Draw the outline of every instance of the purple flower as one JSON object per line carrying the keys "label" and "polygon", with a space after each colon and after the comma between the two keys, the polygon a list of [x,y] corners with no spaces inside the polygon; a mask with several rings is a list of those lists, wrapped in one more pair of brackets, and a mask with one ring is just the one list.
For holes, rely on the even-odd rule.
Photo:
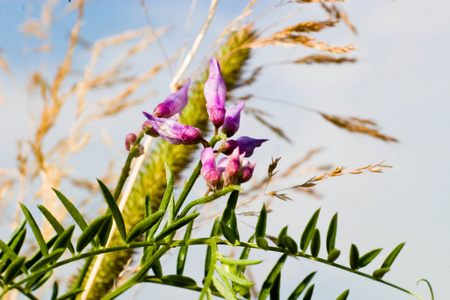
{"label": "purple flower", "polygon": [[224,123],[220,129],[221,131],[229,137],[233,136],[237,131],[239,129],[240,119],[240,115],[245,103],[243,100],[242,102],[238,103],[235,107],[226,110],[225,120]]}
{"label": "purple flower", "polygon": [[231,184],[238,184],[239,182],[239,173],[242,162],[243,162],[244,154],[241,155],[239,152],[239,148],[236,148],[233,152],[228,158],[228,159],[225,171],[223,175],[224,177],[224,186],[227,186]]}
{"label": "purple flower", "polygon": [[239,147],[240,154],[244,153],[245,151],[245,157],[250,157],[253,153],[256,147],[262,146],[261,145],[265,142],[269,140],[267,139],[255,139],[245,136],[241,136],[243,137],[240,137],[236,140],[228,140],[226,141],[219,147],[218,152],[220,152],[226,155],[230,155],[233,151],[235,148]]}
{"label": "purple flower", "polygon": [[145,112],[143,112],[148,119],[153,129],[165,140],[172,144],[177,145],[181,144],[188,145],[206,142],[203,138],[203,134],[201,130],[197,128],[188,125],[184,125],[174,120],[170,119],[163,118],[159,118]]}
{"label": "purple flower", "polygon": [[187,104],[188,100],[188,87],[190,83],[190,79],[188,79],[186,83],[182,88],[171,94],[167,97],[165,101],[161,103],[155,108],[153,113],[155,117],[164,118],[168,118],[176,114],[181,112]]}
{"label": "purple flower", "polygon": [[221,173],[216,166],[214,152],[212,148],[208,147],[203,150],[201,154],[201,158],[202,164],[201,173],[210,188],[215,191],[220,187],[221,177]]}
{"label": "purple flower", "polygon": [[243,183],[248,181],[251,179],[254,169],[256,165],[256,162],[252,163],[250,163],[247,161],[245,161],[242,166],[240,172],[240,183]]}
{"label": "purple flower", "polygon": [[144,122],[142,126],[142,129],[144,133],[153,137],[158,137],[159,135],[157,131],[153,128],[150,122],[148,120]]}
{"label": "purple flower", "polygon": [[224,123],[225,117],[225,109],[226,87],[224,80],[221,75],[220,67],[217,59],[214,58],[210,60],[209,76],[207,80],[204,85],[204,94],[206,101],[206,105],[210,120],[216,128],[220,127]]}

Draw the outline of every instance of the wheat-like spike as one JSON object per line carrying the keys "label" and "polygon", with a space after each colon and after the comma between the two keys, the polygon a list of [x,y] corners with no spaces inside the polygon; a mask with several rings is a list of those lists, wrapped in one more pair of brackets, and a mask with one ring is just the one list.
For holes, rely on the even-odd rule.
{"label": "wheat-like spike", "polygon": [[[122,213],[126,223],[127,232],[144,217],[144,199],[148,192],[152,203],[152,211],[157,210],[166,187],[166,182],[164,162],[168,163],[172,171],[177,174],[187,167],[197,146],[177,146],[161,141],[150,155],[150,161],[144,165],[136,182],[132,192]],[[233,90],[240,79],[245,64],[250,56],[249,48],[235,52],[225,60],[220,59],[224,56],[252,40],[255,34],[250,27],[245,27],[230,34],[225,44],[221,47],[216,55],[220,63],[222,75],[226,83],[228,92]],[[85,299],[100,299],[113,285],[114,281],[123,269],[132,254],[130,250],[107,254],[103,259],[102,264],[88,295]],[[207,78],[207,71],[199,79],[191,85],[188,105],[184,109],[180,119],[181,123],[197,127],[207,132],[209,123],[203,93],[203,85]],[[120,237],[116,233],[110,245],[121,243]]]}

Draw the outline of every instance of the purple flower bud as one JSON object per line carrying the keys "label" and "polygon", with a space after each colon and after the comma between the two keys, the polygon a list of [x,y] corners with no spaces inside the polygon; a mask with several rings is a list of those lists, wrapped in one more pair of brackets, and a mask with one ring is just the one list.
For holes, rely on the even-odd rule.
{"label": "purple flower bud", "polygon": [[224,185],[227,186],[231,184],[234,184],[238,183],[238,177],[241,165],[244,155],[240,155],[239,152],[239,148],[236,148],[233,152],[228,158],[228,160],[226,168],[224,174],[224,181],[225,181]]}
{"label": "purple flower bud", "polygon": [[210,188],[214,191],[220,186],[221,177],[221,173],[216,166],[214,152],[212,148],[208,147],[203,150],[201,154],[201,158],[202,164],[201,173]]}
{"label": "purple flower bud", "polygon": [[239,146],[240,154],[241,154],[245,152],[245,157],[250,157],[253,153],[256,147],[262,146],[261,145],[265,142],[269,140],[267,139],[255,139],[245,136],[241,136],[243,137],[240,137],[236,140],[228,140],[226,141],[219,147],[218,152],[220,152],[226,155],[230,155],[235,148]]}
{"label": "purple flower bud", "polygon": [[241,167],[240,176],[240,183],[243,183],[248,181],[251,179],[254,169],[256,165],[256,162],[250,164],[249,162],[245,162],[243,167]]}
{"label": "purple flower bud", "polygon": [[154,116],[161,118],[168,118],[176,114],[181,112],[187,104],[188,100],[188,87],[190,83],[190,79],[188,79],[186,83],[182,88],[171,94],[167,97],[165,101],[161,103],[155,108],[154,112]]}
{"label": "purple flower bud", "polygon": [[240,114],[245,104],[245,102],[243,101],[239,103],[234,107],[226,110],[226,114],[224,123],[220,129],[221,131],[229,137],[233,136],[237,131],[239,129],[240,119]]}
{"label": "purple flower bud", "polygon": [[174,120],[170,119],[162,118],[158,118],[150,114],[143,112],[148,119],[151,125],[156,132],[165,140],[172,144],[177,145],[181,144],[188,145],[204,142],[202,130],[188,125],[184,125]]}
{"label": "purple flower bud", "polygon": [[225,109],[226,87],[225,82],[221,75],[220,67],[217,59],[214,58],[210,60],[209,76],[207,80],[204,85],[204,94],[206,101],[206,105],[210,120],[216,128],[220,127],[224,123],[225,117]]}
{"label": "purple flower bud", "polygon": [[144,133],[153,137],[158,137],[159,135],[157,131],[153,128],[150,122],[148,120],[144,122],[142,126],[142,129]]}
{"label": "purple flower bud", "polygon": [[137,138],[136,134],[133,133],[129,133],[126,137],[125,142],[125,146],[127,151],[131,151],[130,150],[132,146],[136,140]]}

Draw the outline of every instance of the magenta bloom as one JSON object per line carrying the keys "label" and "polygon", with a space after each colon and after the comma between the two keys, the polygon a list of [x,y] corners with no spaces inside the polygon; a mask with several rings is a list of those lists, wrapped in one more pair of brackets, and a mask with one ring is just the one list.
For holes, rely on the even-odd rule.
{"label": "magenta bloom", "polygon": [[208,147],[203,150],[201,154],[201,158],[202,164],[201,173],[210,188],[215,191],[220,187],[221,177],[221,173],[216,166],[214,152],[212,148]]}
{"label": "magenta bloom", "polygon": [[253,154],[256,147],[260,147],[264,142],[268,141],[268,139],[255,139],[245,136],[241,136],[243,137],[240,137],[236,140],[228,140],[226,141],[219,147],[218,152],[220,152],[226,155],[230,155],[233,151],[235,148],[239,147],[240,154],[245,153],[245,157],[249,157]]}
{"label": "magenta bloom", "polygon": [[236,184],[240,183],[239,180],[239,173],[242,162],[243,162],[244,154],[239,154],[239,148],[236,148],[233,152],[228,158],[228,159],[225,171],[223,175],[224,177],[224,186],[227,186],[231,184]]}
{"label": "magenta bloom", "polygon": [[187,104],[188,100],[188,87],[190,83],[190,79],[188,79],[186,83],[182,88],[171,94],[167,97],[165,101],[159,104],[154,110],[154,116],[161,118],[167,118],[171,117],[176,114],[181,112]]}
{"label": "magenta bloom", "polygon": [[239,103],[234,107],[226,110],[225,120],[224,123],[220,129],[221,131],[229,137],[233,136],[237,131],[239,129],[240,119],[241,110],[244,108],[245,102],[243,101]]}
{"label": "magenta bloom", "polygon": [[201,130],[192,126],[184,125],[174,120],[170,119],[163,118],[159,118],[145,112],[143,112],[148,119],[153,129],[165,140],[172,144],[177,145],[182,144],[187,145],[196,144],[204,141],[203,134]]}
{"label": "magenta bloom", "polygon": [[256,162],[252,163],[250,163],[247,161],[245,161],[240,171],[240,183],[243,183],[249,181],[251,178],[256,165]]}
{"label": "magenta bloom", "polygon": [[216,128],[220,127],[225,121],[225,110],[226,88],[225,82],[221,75],[220,67],[217,59],[214,58],[210,60],[209,76],[207,80],[204,85],[204,94],[206,102],[206,105],[210,120]]}

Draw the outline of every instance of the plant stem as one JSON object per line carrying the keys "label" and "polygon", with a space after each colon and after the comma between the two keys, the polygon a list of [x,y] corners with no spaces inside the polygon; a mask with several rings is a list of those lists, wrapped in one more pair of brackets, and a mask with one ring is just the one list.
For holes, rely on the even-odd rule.
{"label": "plant stem", "polygon": [[216,241],[216,237],[212,237],[208,240],[210,247],[211,245],[211,256],[209,268],[207,276],[206,276],[203,288],[199,297],[200,300],[202,299],[210,288],[209,288],[211,284],[213,275],[214,275],[216,262],[217,262],[217,256],[218,250]]}

